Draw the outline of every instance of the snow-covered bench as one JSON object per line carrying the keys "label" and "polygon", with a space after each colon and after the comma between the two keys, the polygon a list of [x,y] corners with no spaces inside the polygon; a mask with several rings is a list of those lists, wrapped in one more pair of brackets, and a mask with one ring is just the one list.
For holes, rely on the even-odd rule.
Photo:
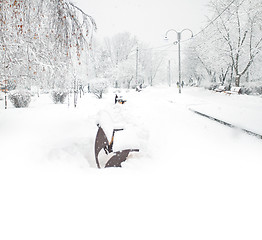
{"label": "snow-covered bench", "polygon": [[118,103],[123,104],[128,100],[123,99],[123,97],[122,96],[118,96],[116,93],[115,98],[115,104]]}
{"label": "snow-covered bench", "polygon": [[225,91],[225,93],[229,95],[234,94],[240,94],[241,92],[241,87],[231,87],[231,90],[229,91]]}
{"label": "snow-covered bench", "polygon": [[219,92],[223,92],[227,89],[226,88],[225,86],[220,86],[216,88],[215,87],[214,91]]}
{"label": "snow-covered bench", "polygon": [[136,91],[138,92],[142,91],[142,85],[138,85],[140,86],[136,86]]}

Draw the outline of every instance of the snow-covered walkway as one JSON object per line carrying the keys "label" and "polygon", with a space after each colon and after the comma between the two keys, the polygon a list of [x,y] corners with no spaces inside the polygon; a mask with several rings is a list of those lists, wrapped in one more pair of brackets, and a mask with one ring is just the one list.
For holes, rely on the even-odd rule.
{"label": "snow-covered walkway", "polygon": [[[239,96],[225,96],[197,89],[183,89],[180,96],[176,88],[147,88],[140,92],[130,91],[121,93],[128,101],[123,105],[115,105],[112,90],[101,101],[88,94],[81,98],[76,109],[71,106],[53,104],[47,95],[34,100],[28,109],[0,109],[0,144],[1,148],[0,171],[0,239],[6,240],[13,239],[90,239],[94,240],[115,239],[173,239],[261,239],[262,211],[262,160],[262,140],[194,114],[189,108],[197,109],[232,121],[237,124],[246,124],[255,131],[260,131],[262,99],[257,97]],[[98,121],[109,132],[110,127],[125,127],[124,131],[115,134],[115,150],[131,147],[140,148],[140,152],[132,154],[121,169],[96,169],[94,159],[94,140]]]}

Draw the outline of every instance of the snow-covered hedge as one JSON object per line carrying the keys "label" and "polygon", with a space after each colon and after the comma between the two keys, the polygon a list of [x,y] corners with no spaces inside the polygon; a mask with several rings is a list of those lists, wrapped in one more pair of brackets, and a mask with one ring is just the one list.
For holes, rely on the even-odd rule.
{"label": "snow-covered hedge", "polygon": [[[210,90],[214,90],[220,87],[222,85],[220,83],[212,83],[209,85],[207,85],[203,88]],[[230,85],[228,84],[224,84],[223,86],[225,87],[225,91],[229,91],[230,89]]]}
{"label": "snow-covered hedge", "polygon": [[103,93],[106,93],[108,89],[109,83],[108,79],[102,78],[95,78],[95,80],[94,78],[90,84],[90,92],[94,94],[97,98],[101,99],[103,97]]}
{"label": "snow-covered hedge", "polygon": [[66,92],[59,90],[55,90],[51,92],[52,99],[55,104],[60,103],[64,104],[62,103],[64,103],[67,96],[67,92]]}
{"label": "snow-covered hedge", "polygon": [[14,90],[9,93],[9,98],[11,102],[14,106],[14,107],[19,108],[23,108],[28,107],[31,101],[31,95],[29,91],[23,90]]}
{"label": "snow-covered hedge", "polygon": [[242,94],[253,95],[261,95],[262,97],[262,84],[252,85],[254,84],[246,84],[242,86],[241,85]]}

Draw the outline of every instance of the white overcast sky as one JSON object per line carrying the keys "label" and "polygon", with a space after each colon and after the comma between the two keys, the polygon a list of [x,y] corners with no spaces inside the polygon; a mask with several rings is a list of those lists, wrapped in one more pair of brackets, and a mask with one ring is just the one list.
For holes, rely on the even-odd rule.
{"label": "white overcast sky", "polygon": [[[195,34],[202,29],[206,24],[207,6],[209,0],[73,0],[73,2],[88,14],[94,18],[97,24],[99,36],[111,36],[117,33],[125,31],[129,32],[134,35],[140,40],[154,46],[165,44],[163,40],[165,33],[168,29],[172,28],[180,31],[185,28],[190,28]],[[176,41],[176,36],[170,36]]]}

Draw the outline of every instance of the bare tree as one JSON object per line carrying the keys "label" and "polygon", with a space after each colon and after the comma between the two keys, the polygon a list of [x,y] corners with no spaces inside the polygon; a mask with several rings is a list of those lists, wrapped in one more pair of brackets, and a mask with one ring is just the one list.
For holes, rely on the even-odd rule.
{"label": "bare tree", "polygon": [[250,68],[259,54],[261,53],[262,45],[261,19],[262,7],[261,1],[257,0],[237,0],[228,7],[227,7],[231,1],[227,0],[212,0],[210,3],[210,9],[214,16],[218,16],[215,21],[210,21],[210,26],[193,40],[194,44],[190,48],[197,59],[209,76],[209,80],[212,81],[219,79],[221,83],[225,83],[226,79],[230,79],[237,86],[239,86],[241,82],[241,77],[247,74]]}
{"label": "bare tree", "polygon": [[91,93],[92,93],[99,99],[100,99],[104,96],[102,95],[107,92],[108,88],[108,80],[104,78],[95,78],[97,79],[92,79],[91,83],[90,84],[90,89]]}
{"label": "bare tree", "polygon": [[[234,72],[235,81],[235,85],[239,87],[241,77],[246,73],[254,61],[259,52],[261,51],[262,47],[261,20],[262,7],[261,2],[256,0],[250,1],[237,0],[235,3],[230,6],[224,14],[220,16],[219,20],[213,24],[217,34],[221,37],[221,41],[225,43],[224,53],[227,53],[231,60],[231,64]],[[211,1],[211,7],[213,11],[217,14],[219,14],[221,10],[229,1]]]}

